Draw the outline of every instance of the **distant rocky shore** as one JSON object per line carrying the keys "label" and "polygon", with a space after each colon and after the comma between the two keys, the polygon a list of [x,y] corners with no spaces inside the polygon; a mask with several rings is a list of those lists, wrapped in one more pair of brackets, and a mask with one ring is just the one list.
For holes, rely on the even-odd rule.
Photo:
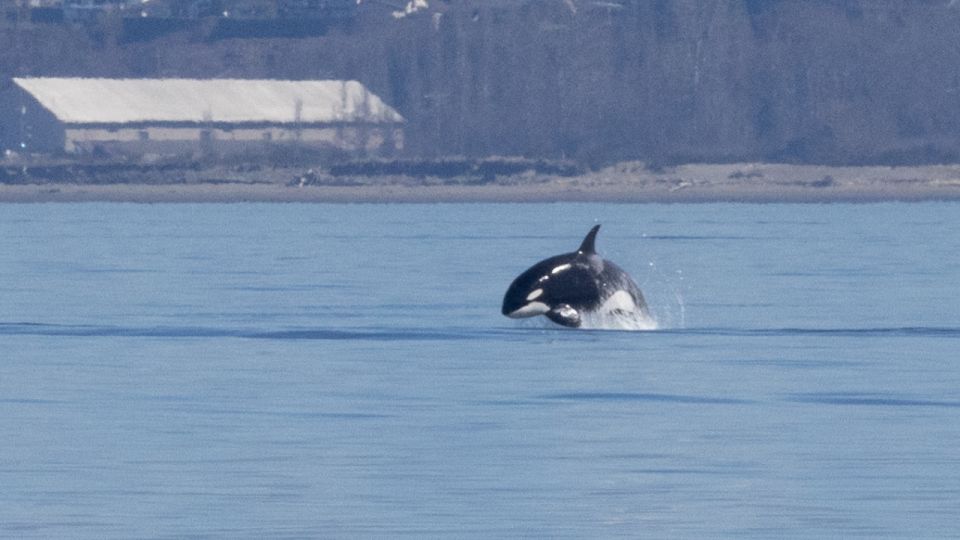
{"label": "distant rocky shore", "polygon": [[0,164],[0,202],[52,202],[117,201],[147,203],[174,202],[539,202],[562,201],[649,202],[847,202],[960,200],[960,164],[905,167],[842,167],[753,163],[721,164],[692,164],[654,168],[640,162],[626,162],[595,171],[582,170],[573,163],[506,158],[482,160],[461,159],[365,162],[330,167],[204,164],[150,164],[51,162],[40,164]]}

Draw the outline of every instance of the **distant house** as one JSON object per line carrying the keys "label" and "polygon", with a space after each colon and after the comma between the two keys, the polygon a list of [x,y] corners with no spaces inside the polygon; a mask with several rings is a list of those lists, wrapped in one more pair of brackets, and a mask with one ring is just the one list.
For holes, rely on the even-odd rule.
{"label": "distant house", "polygon": [[403,147],[402,116],[358,82],[333,80],[299,81],[215,79],[105,79],[83,78],[15,78],[0,100],[0,142],[3,148],[21,152],[137,154],[166,155],[208,151],[222,153],[241,152],[266,145],[293,144],[361,153],[390,153]]}

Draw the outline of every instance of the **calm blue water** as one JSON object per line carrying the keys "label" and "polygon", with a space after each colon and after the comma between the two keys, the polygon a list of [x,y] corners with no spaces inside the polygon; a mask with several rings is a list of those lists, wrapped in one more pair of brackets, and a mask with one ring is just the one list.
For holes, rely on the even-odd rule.
{"label": "calm blue water", "polygon": [[[84,205],[0,205],[0,538],[479,538],[532,536],[558,538],[957,538],[960,521],[960,204],[817,205]],[[603,223],[597,249],[635,275],[663,328],[654,332],[573,331],[505,319],[498,313],[502,294],[515,275],[540,258],[574,249],[595,220]]]}

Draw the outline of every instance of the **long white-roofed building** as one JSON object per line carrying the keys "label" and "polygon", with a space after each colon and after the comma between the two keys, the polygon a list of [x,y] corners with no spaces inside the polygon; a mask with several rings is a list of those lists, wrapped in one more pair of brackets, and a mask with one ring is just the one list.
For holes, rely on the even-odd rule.
{"label": "long white-roofed building", "polygon": [[388,153],[403,148],[402,116],[359,82],[335,80],[298,81],[222,79],[123,79],[42,77],[38,78],[14,78],[0,105],[0,139],[6,149],[21,152],[39,152],[149,154],[174,154],[197,151],[238,152],[268,145],[289,144],[362,153]]}

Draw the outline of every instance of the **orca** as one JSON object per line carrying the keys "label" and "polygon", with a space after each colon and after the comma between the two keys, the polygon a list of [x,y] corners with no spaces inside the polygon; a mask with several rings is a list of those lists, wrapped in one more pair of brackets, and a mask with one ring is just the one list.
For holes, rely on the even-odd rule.
{"label": "orca", "polygon": [[511,318],[523,318],[544,315],[553,322],[566,327],[579,328],[589,319],[610,317],[634,322],[633,328],[651,328],[655,326],[642,293],[630,276],[615,264],[598,255],[595,248],[595,240],[600,227],[599,223],[589,231],[577,251],[551,257],[537,263],[519,275],[510,285],[503,298],[502,314]]}

